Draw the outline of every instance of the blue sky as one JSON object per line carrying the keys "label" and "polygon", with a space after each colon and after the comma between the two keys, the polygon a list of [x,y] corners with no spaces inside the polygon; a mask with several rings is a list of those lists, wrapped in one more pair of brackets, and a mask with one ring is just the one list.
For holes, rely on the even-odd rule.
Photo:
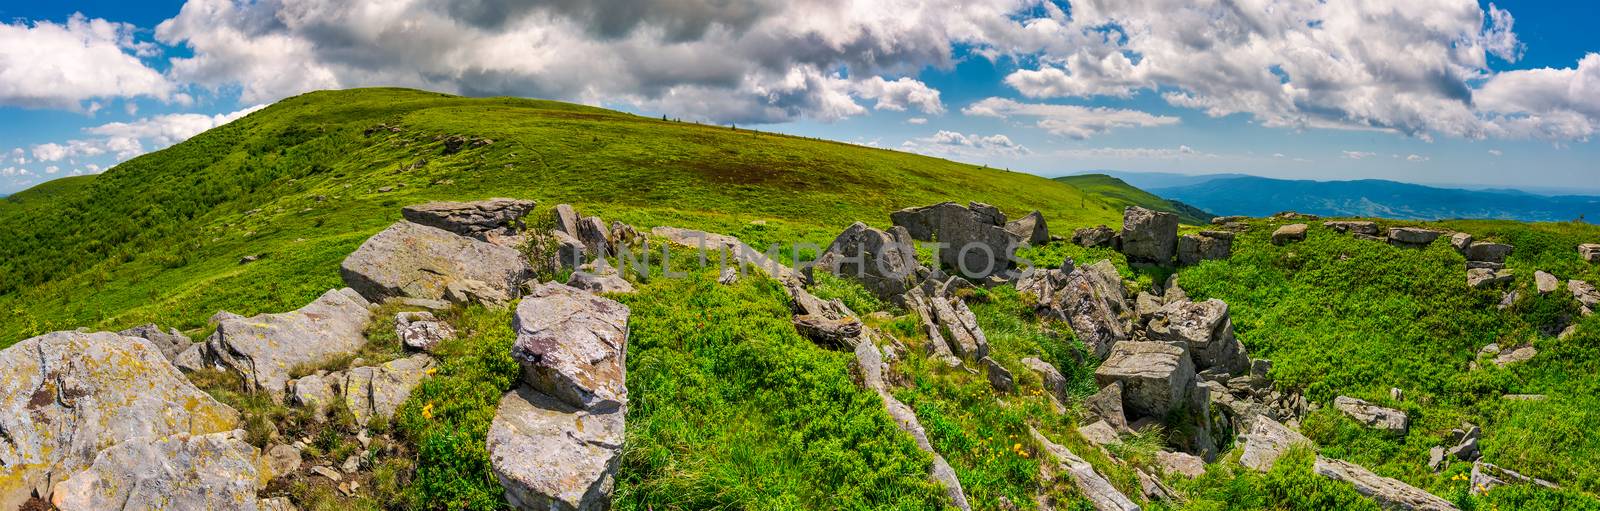
{"label": "blue sky", "polygon": [[710,0],[598,0],[591,2],[293,1],[190,0],[185,2],[0,2],[0,193],[10,193],[56,177],[103,171],[132,156],[164,147],[284,97],[315,89],[394,85],[464,94],[542,97],[880,146],[1047,175],[1105,169],[1194,173],[1240,172],[1274,177],[1316,179],[1386,179],[1429,184],[1526,188],[1545,192],[1600,193],[1600,148],[1591,140],[1600,124],[1600,41],[1586,24],[1600,18],[1600,4],[1560,5],[1552,2],[1444,0],[1344,3],[1307,0],[1240,2],[1240,9],[1177,0],[1144,2],[835,0],[722,2]]}

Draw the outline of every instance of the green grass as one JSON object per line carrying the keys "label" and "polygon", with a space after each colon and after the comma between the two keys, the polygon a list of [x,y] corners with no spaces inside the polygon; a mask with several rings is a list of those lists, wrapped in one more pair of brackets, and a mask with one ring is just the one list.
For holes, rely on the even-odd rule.
{"label": "green grass", "polygon": [[1057,177],[1053,180],[1074,186],[1090,194],[1108,206],[1120,211],[1128,206],[1139,206],[1149,209],[1179,214],[1181,223],[1193,225],[1209,225],[1212,215],[1186,204],[1167,200],[1139,189],[1117,178],[1102,174],[1086,174],[1081,175]]}

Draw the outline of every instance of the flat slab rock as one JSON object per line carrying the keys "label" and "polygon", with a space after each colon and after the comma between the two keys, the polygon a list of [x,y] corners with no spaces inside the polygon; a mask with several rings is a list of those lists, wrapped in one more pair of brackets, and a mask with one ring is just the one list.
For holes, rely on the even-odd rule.
{"label": "flat slab rock", "polygon": [[624,437],[625,406],[598,413],[580,410],[524,385],[502,397],[488,433],[487,446],[494,474],[505,488],[507,501],[519,510],[600,511],[608,508]]}
{"label": "flat slab rock", "polygon": [[379,302],[392,297],[407,297],[437,300],[446,298],[449,284],[477,283],[508,296],[514,296],[517,287],[531,275],[532,269],[521,253],[512,248],[477,240],[441,229],[402,220],[371,237],[342,262],[341,275],[347,284],[369,300]]}
{"label": "flat slab rock", "polygon": [[258,508],[257,492],[272,475],[260,473],[259,451],[245,441],[245,431],[234,430],[202,435],[180,434],[159,439],[141,438],[122,443],[101,451],[90,466],[55,486],[50,502],[64,511],[85,510],[246,510]]}
{"label": "flat slab rock", "polygon": [[1056,461],[1055,467],[1046,466],[1046,472],[1053,476],[1063,474],[1071,477],[1082,496],[1090,501],[1098,511],[1137,511],[1141,508],[1125,495],[1120,492],[1103,476],[1096,472],[1093,466],[1064,447],[1053,442],[1036,430],[1030,427],[1031,436],[1044,452]]}
{"label": "flat slab rock", "polygon": [[1239,436],[1244,446],[1239,462],[1244,466],[1260,472],[1268,472],[1279,458],[1292,447],[1299,445],[1314,447],[1313,443],[1301,434],[1274,420],[1263,416],[1258,416],[1254,420],[1249,433]]}
{"label": "flat slab rock", "polygon": [[1334,407],[1352,419],[1374,429],[1403,434],[1407,429],[1409,422],[1407,414],[1399,410],[1383,407],[1358,399],[1345,396],[1338,396],[1334,402]]}
{"label": "flat slab rock", "polygon": [[206,341],[205,356],[216,364],[238,373],[255,389],[264,391],[277,402],[282,402],[291,370],[298,366],[321,363],[358,350],[366,344],[364,332],[370,321],[371,314],[369,302],[350,288],[329,291],[308,305],[292,312],[263,314],[247,318],[224,312],[212,317],[217,323],[217,330]]}
{"label": "flat slab rock", "polygon": [[402,217],[408,221],[482,239],[491,233],[509,233],[524,216],[536,206],[535,201],[504,198],[495,198],[476,202],[436,202],[410,206],[402,208]]}
{"label": "flat slab rock", "polygon": [[1335,480],[1351,483],[1359,493],[1377,502],[1382,508],[1389,509],[1427,511],[1454,511],[1458,509],[1450,502],[1393,478],[1380,476],[1363,467],[1339,460],[1320,457],[1316,459],[1313,469],[1314,473]]}
{"label": "flat slab rock", "polygon": [[233,430],[238,424],[238,413],[199,390],[163,357],[147,340],[105,332],[87,333],[64,331],[31,338],[0,351],[0,455],[0,509],[15,509],[33,493],[47,496],[52,485],[89,466],[99,451],[136,438],[159,438],[181,433],[204,434]]}
{"label": "flat slab rock", "polygon": [[625,362],[629,309],[621,303],[561,284],[546,283],[535,286],[516,308],[512,326],[517,338],[512,348],[512,355],[523,367],[524,380],[535,389],[555,397],[572,406],[587,410],[603,407],[614,408],[626,404]]}

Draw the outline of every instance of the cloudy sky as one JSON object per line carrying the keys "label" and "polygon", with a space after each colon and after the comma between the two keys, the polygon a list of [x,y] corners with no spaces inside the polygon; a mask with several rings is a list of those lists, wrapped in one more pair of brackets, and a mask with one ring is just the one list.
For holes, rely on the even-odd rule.
{"label": "cloudy sky", "polygon": [[1053,176],[1102,169],[1196,173],[1239,172],[1286,178],[1343,179],[1380,178],[1425,183],[1600,193],[1600,69],[1600,38],[1593,35],[1600,2],[1426,0],[312,0],[0,1],[0,194],[62,176],[103,171],[135,155],[155,151],[290,95],[319,89],[393,85],[472,95],[509,95],[570,100],[646,114],[727,123],[911,151]]}

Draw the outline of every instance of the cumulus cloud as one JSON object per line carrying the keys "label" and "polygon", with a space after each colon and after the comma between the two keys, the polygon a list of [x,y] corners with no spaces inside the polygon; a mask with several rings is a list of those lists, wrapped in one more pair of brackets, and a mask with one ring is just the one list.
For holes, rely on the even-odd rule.
{"label": "cumulus cloud", "polygon": [[1587,140],[1600,125],[1600,54],[1590,53],[1581,58],[1575,68],[1546,68],[1501,72],[1488,79],[1474,97],[1479,109],[1499,115],[1492,124],[1498,133],[1513,136],[1530,136],[1560,140]]}
{"label": "cumulus cloud", "polygon": [[988,135],[966,134],[945,130],[941,130],[931,136],[913,139],[902,144],[902,149],[907,151],[938,156],[981,157],[1016,157],[1031,154],[1029,149],[1002,134]]}
{"label": "cumulus cloud", "polygon": [[1487,151],[1491,156],[1495,156],[1498,157],[1503,155],[1503,151],[1498,149],[1491,149]]}
{"label": "cumulus cloud", "polygon": [[1344,158],[1358,160],[1377,156],[1377,154],[1373,152],[1353,151],[1346,150],[1341,152]]}
{"label": "cumulus cloud", "polygon": [[918,117],[906,119],[906,123],[914,125],[923,125],[928,122],[928,118]]}
{"label": "cumulus cloud", "polygon": [[139,58],[155,55],[154,45],[134,41],[135,26],[74,14],[63,24],[42,21],[32,22],[0,23],[0,106],[16,106],[28,108],[58,108],[92,113],[103,106],[95,98],[130,98],[141,97],[183,101],[188,99],[177,92],[177,87],[159,72],[145,65]]}
{"label": "cumulus cloud", "polygon": [[1405,161],[1414,162],[1424,162],[1429,160],[1431,158],[1415,154],[1410,154],[1405,157]]}
{"label": "cumulus cloud", "polygon": [[1169,116],[1158,116],[1135,110],[1036,103],[1024,103],[1005,98],[991,97],[972,104],[961,110],[965,115],[1002,118],[1023,117],[1036,119],[1035,124],[1051,133],[1075,139],[1084,139],[1119,128],[1167,126],[1178,124],[1180,119]]}

